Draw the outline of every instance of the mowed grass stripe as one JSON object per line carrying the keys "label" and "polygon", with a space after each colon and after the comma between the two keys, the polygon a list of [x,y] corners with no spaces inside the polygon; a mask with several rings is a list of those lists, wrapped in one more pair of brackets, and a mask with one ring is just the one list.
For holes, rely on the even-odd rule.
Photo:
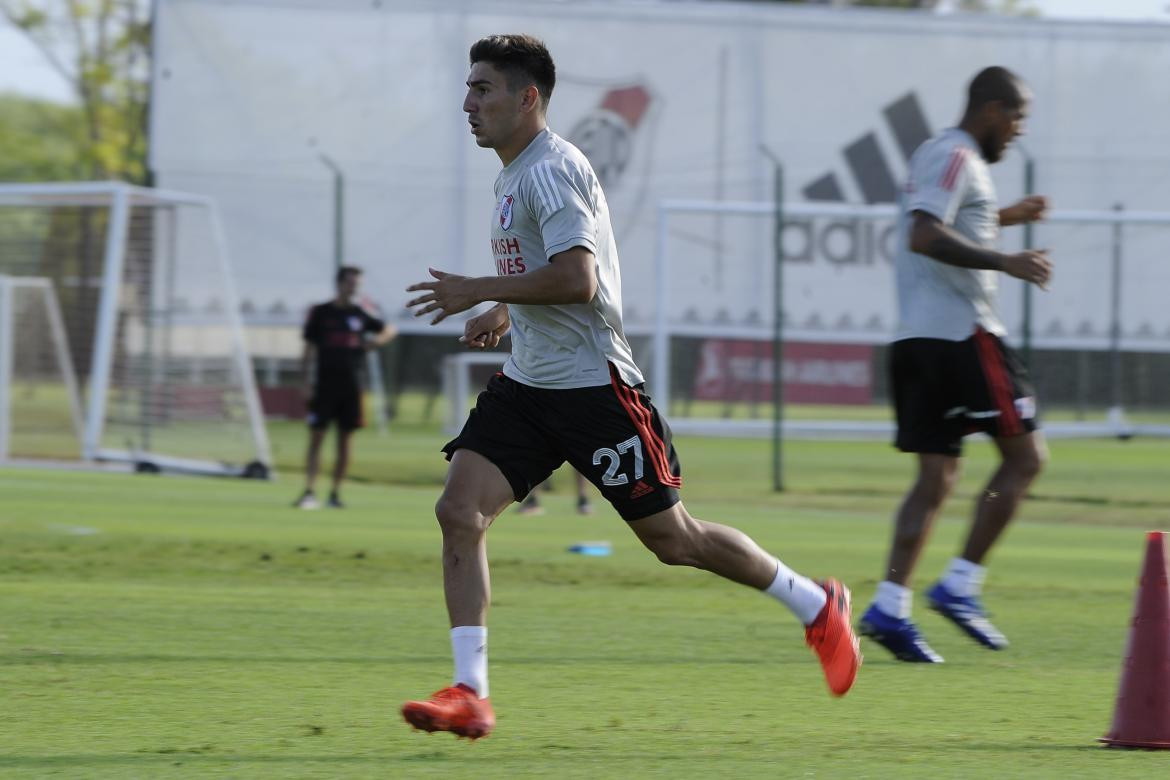
{"label": "mowed grass stripe", "polygon": [[[918,604],[922,628],[949,663],[927,668],[895,664],[871,646],[856,689],[842,701],[831,700],[794,621],[770,600],[702,573],[660,566],[607,509],[585,519],[573,514],[568,475],[559,475],[545,517],[501,516],[488,539],[495,574],[491,626],[493,700],[500,718],[497,734],[474,745],[410,732],[396,717],[398,703],[443,685],[451,672],[432,506],[443,474],[439,433],[418,430],[383,439],[363,434],[359,465],[367,482],[349,487],[345,512],[300,513],[287,508],[299,487],[292,472],[276,484],[0,469],[0,726],[0,774],[7,778],[220,777],[742,777],[1115,777],[1156,775],[1162,755],[1099,750],[1092,741],[1108,728],[1145,529],[1165,523],[1167,499],[1161,475],[1170,449],[1162,442],[1055,442],[1049,471],[993,561],[987,601],[1014,645],[1002,654],[984,651]],[[680,440],[688,504],[698,515],[738,525],[800,570],[845,578],[861,607],[876,584],[889,535],[889,518],[910,473],[910,462],[883,444],[792,444],[787,451],[791,491],[776,497],[769,492],[766,442]],[[920,587],[944,566],[964,534],[970,502],[993,460],[985,444],[973,443],[966,475],[923,560]],[[593,537],[613,540],[614,556],[590,560],[564,552],[569,543]]]}

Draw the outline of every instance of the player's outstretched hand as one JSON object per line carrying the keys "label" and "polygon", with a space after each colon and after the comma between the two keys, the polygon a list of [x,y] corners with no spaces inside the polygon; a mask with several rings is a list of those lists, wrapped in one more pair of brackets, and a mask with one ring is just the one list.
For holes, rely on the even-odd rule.
{"label": "player's outstretched hand", "polygon": [[469,348],[474,349],[485,349],[497,346],[510,327],[509,311],[505,305],[498,305],[468,320],[465,326],[465,333],[459,340]]}
{"label": "player's outstretched hand", "polygon": [[1025,224],[1042,220],[1046,217],[1049,207],[1048,197],[1037,195],[1029,195],[1018,202],[1004,209],[1001,216],[1001,223],[1007,225]]}
{"label": "player's outstretched hand", "polygon": [[474,297],[471,281],[468,277],[451,274],[431,268],[429,272],[436,281],[418,283],[406,287],[407,292],[425,291],[426,293],[407,302],[408,307],[414,309],[414,316],[418,317],[433,312],[439,312],[431,321],[432,325],[440,322],[450,316],[464,311],[481,302]]}
{"label": "player's outstretched hand", "polygon": [[1052,276],[1052,264],[1047,255],[1048,250],[1028,250],[1022,252],[1006,255],[1003,267],[1003,271],[1012,276],[1037,285],[1042,288],[1046,288]]}

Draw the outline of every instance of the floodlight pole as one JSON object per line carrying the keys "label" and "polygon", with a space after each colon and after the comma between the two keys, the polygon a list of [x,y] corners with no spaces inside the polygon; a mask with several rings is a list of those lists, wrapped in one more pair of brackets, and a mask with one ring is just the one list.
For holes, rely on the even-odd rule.
{"label": "floodlight pole", "polygon": [[[1121,294],[1123,251],[1123,225],[1120,219],[1114,222],[1112,228],[1110,290],[1110,318],[1109,339],[1110,361],[1110,416],[1119,419],[1122,413],[1122,381],[1121,336],[1122,331],[1121,314]],[[1116,203],[1113,208],[1119,215],[1125,209],[1122,203]]]}
{"label": "floodlight pole", "polygon": [[344,198],[345,180],[344,173],[339,165],[327,154],[320,152],[317,157],[333,173],[333,245],[334,267],[336,273],[344,264]]}
{"label": "floodlight pole", "polygon": [[773,308],[772,386],[773,423],[772,428],[772,476],[773,490],[781,493],[784,489],[782,448],[783,408],[784,399],[783,386],[783,267],[784,252],[783,241],[784,220],[783,215],[783,165],[779,158],[765,145],[761,145],[761,151],[773,164],[774,263]]}
{"label": "floodlight pole", "polygon": [[[1024,281],[1021,335],[1021,350],[1024,366],[1030,371],[1032,367],[1032,330],[1033,308],[1033,284]],[[1035,181],[1035,159],[1020,145],[1021,152],[1024,156],[1024,196],[1034,195]],[[1023,238],[1023,249],[1028,250],[1034,249],[1034,225],[1031,221],[1024,223]]]}
{"label": "floodlight pole", "polygon": [[11,429],[11,411],[10,392],[14,360],[14,343],[13,334],[15,329],[16,319],[13,306],[14,298],[11,281],[8,276],[0,275],[0,462],[7,460],[9,453]]}

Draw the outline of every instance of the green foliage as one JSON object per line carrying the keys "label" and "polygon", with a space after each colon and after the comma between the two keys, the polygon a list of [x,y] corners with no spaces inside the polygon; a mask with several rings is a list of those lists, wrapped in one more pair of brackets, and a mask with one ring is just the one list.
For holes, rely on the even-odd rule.
{"label": "green foliage", "polygon": [[[88,3],[77,0],[0,0],[0,14],[28,37],[54,69],[71,84],[80,104],[80,132],[64,133],[59,137],[76,146],[80,172],[67,178],[100,179],[119,179],[140,183],[147,179],[146,117],[149,94],[149,61],[151,33],[146,0],[104,0]],[[44,168],[31,163],[26,168],[39,171]],[[17,178],[28,179],[33,177],[23,173]]]}
{"label": "green foliage", "polygon": [[35,181],[68,180],[82,178],[85,167],[80,158],[84,135],[82,111],[78,108],[10,94],[0,94],[0,181]]}

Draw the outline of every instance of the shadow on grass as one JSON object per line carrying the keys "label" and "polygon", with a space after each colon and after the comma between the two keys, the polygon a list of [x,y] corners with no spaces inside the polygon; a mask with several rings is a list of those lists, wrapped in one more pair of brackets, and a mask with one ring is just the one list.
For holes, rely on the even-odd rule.
{"label": "shadow on grass", "polygon": [[[149,771],[152,766],[182,765],[211,770],[215,767],[257,765],[297,765],[314,764],[338,766],[376,764],[389,768],[396,763],[459,761],[477,759],[473,753],[464,754],[443,750],[433,750],[355,754],[325,755],[215,754],[210,748],[168,749],[110,754],[14,755],[0,756],[0,769],[31,769],[125,767],[129,770]],[[1057,744],[1029,743],[1022,737],[1019,741],[1001,742],[948,743],[944,750],[980,753],[1039,754],[1120,756],[1133,751],[1113,750],[1093,743]],[[686,753],[661,752],[652,757],[656,763],[703,763],[704,759],[721,760],[717,756],[699,757]],[[619,753],[607,752],[608,759],[619,761],[649,758],[646,753]],[[935,752],[941,748],[937,743],[917,748]],[[547,748],[575,749],[568,746],[546,745]],[[589,752],[589,747],[581,746],[580,750]]]}
{"label": "shadow on grass", "polygon": [[440,751],[430,751],[423,753],[374,753],[362,755],[264,755],[216,754],[197,748],[189,750],[163,750],[113,754],[14,755],[0,756],[0,769],[31,769],[125,767],[131,771],[137,768],[146,772],[153,766],[182,764],[210,769],[219,766],[328,764],[339,765],[382,764],[405,761],[447,761],[453,757]]}

